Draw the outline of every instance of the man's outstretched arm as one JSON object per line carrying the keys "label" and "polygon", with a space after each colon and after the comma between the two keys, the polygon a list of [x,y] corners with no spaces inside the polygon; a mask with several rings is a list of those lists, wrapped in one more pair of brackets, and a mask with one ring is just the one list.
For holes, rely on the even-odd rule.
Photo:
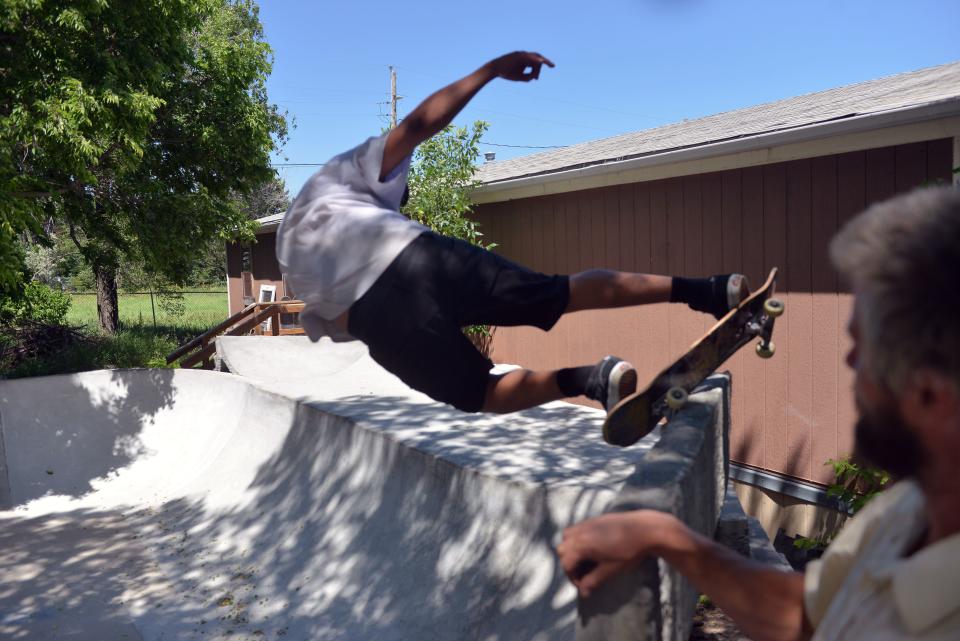
{"label": "man's outstretched arm", "polygon": [[812,632],[804,612],[803,597],[803,573],[785,572],[752,561],[692,531],[672,515],[650,510],[640,510],[634,512],[614,513],[588,520],[565,530],[558,552],[565,571],[582,595],[587,596],[604,581],[631,566],[644,557],[655,556],[662,558],[707,595],[733,619],[745,634],[756,641],[801,641],[809,638]]}
{"label": "man's outstretched arm", "polygon": [[388,135],[385,145],[380,177],[382,181],[405,158],[413,152],[417,145],[431,137],[447,126],[481,88],[495,78],[499,77],[515,81],[528,81],[538,78],[542,64],[554,67],[552,62],[540,54],[529,52],[514,52],[492,60],[471,74],[439,90],[427,98]]}

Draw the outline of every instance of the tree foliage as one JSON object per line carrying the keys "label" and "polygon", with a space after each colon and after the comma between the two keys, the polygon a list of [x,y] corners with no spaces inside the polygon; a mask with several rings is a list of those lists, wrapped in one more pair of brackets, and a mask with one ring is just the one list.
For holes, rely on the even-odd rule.
{"label": "tree foliage", "polygon": [[70,1],[4,0],[5,9],[0,20],[0,42],[6,61],[0,75],[0,290],[9,294],[20,286],[25,265],[15,237],[25,232],[44,238],[40,221],[51,215],[60,221],[96,275],[103,292],[97,303],[116,303],[115,277],[122,262],[140,260],[150,272],[174,284],[189,280],[195,256],[215,237],[252,237],[253,226],[236,199],[274,178],[268,154],[286,138],[286,120],[268,100],[264,83],[271,68],[271,52],[263,36],[256,5],[250,0],[76,0]]}
{"label": "tree foliage", "polygon": [[[485,244],[477,221],[468,216],[472,208],[471,192],[479,184],[475,177],[480,139],[490,125],[485,122],[476,120],[470,128],[449,126],[417,147],[408,176],[409,200],[402,210],[405,215],[440,234],[457,238],[491,250],[494,244]],[[485,356],[489,356],[492,346],[493,328],[478,325],[464,328],[466,335]]]}
{"label": "tree foliage", "polygon": [[421,144],[415,153],[408,179],[410,194],[409,201],[402,211],[405,215],[441,234],[462,239],[481,246],[482,234],[477,223],[468,217],[472,204],[469,194],[478,183],[474,178],[480,139],[489,126],[486,122],[476,121],[471,128],[448,126],[440,133]]}
{"label": "tree foliage", "polygon": [[247,194],[238,194],[236,198],[238,206],[250,220],[254,220],[286,211],[292,203],[284,181],[278,177],[274,178],[260,185]]}
{"label": "tree foliage", "polygon": [[55,290],[37,280],[26,285],[23,296],[15,300],[9,299],[0,301],[0,318],[4,323],[15,324],[21,324],[26,321],[32,321],[49,324],[58,324],[63,323],[71,303],[70,298],[59,290]]}
{"label": "tree foliage", "polygon": [[108,3],[103,1],[45,2],[37,0],[4,0],[4,11],[0,13],[0,43],[5,61],[0,79],[0,286],[9,291],[19,284],[22,254],[13,240],[26,229],[43,238],[40,222],[48,207],[71,191],[81,199],[98,183],[98,173],[109,167],[130,167],[143,153],[149,129],[162,102],[158,89],[187,58],[190,50],[179,32],[199,26],[200,16],[190,2],[142,2]]}

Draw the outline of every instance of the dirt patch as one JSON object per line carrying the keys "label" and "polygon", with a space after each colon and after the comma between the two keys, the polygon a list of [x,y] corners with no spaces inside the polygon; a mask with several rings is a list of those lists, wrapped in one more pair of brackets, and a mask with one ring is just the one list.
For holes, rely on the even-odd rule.
{"label": "dirt patch", "polygon": [[720,609],[710,602],[701,600],[694,614],[693,627],[690,637],[690,641],[752,641],[742,634],[734,622]]}

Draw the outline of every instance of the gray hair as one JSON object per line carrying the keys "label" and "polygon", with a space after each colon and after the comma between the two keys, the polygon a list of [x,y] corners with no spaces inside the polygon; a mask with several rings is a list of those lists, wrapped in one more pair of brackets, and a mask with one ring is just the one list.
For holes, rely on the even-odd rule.
{"label": "gray hair", "polygon": [[952,187],[924,187],[870,207],[847,223],[834,238],[829,249],[834,265],[858,295],[861,335],[861,352],[867,372],[897,390],[910,373],[920,368],[935,369],[960,384],[960,202],[960,190]]}

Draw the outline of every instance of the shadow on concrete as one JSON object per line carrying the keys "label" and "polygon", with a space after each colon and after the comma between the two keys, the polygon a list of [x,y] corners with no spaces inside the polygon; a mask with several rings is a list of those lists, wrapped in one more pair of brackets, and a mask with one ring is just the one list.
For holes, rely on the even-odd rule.
{"label": "shadow on concrete", "polygon": [[[604,509],[614,490],[602,486],[603,458],[628,467],[641,455],[600,445],[597,433],[571,427],[564,408],[541,408],[507,427],[490,420],[398,398],[348,398],[333,404],[291,404],[290,411],[253,418],[221,452],[210,451],[211,467],[224,487],[190,487],[160,503],[147,496],[126,504],[98,505],[90,481],[109,473],[122,485],[127,465],[145,454],[138,447],[117,448],[128,439],[135,445],[143,425],[161,410],[178,410],[172,372],[164,370],[114,376],[106,385],[126,384],[128,400],[96,396],[79,380],[51,380],[61,403],[72,394],[89,414],[104,415],[94,432],[76,425],[60,433],[50,411],[31,447],[53,447],[74,461],[71,484],[61,486],[55,473],[46,487],[32,486],[27,498],[53,492],[75,497],[87,492],[82,502],[66,502],[62,510],[34,515],[28,510],[0,512],[0,637],[12,639],[414,639],[572,639],[575,599],[552,550],[563,526]],[[261,443],[240,437],[260,433],[275,436],[277,446],[263,450],[252,476],[237,488],[234,473]],[[170,469],[169,485],[181,487],[196,470]],[[519,444],[517,430],[538,429],[535,446]],[[268,394],[230,377],[248,388],[249,404]],[[7,457],[30,456],[36,452],[14,448],[7,442]],[[595,479],[595,487],[574,483],[580,473]],[[525,466],[515,450],[519,447],[534,457]],[[196,429],[219,430],[228,427],[212,421]],[[221,488],[230,498],[212,499]],[[450,430],[429,428],[455,422]],[[84,468],[86,459],[102,462]]]}
{"label": "shadow on concrete", "polygon": [[602,414],[564,403],[554,403],[504,416],[485,414],[467,414],[445,405],[415,402],[400,396],[351,396],[335,401],[308,401],[310,405],[334,415],[346,417],[363,425],[376,425],[408,446],[459,465],[503,478],[539,483],[610,487],[630,474],[656,441],[659,431],[632,447],[621,448],[607,444],[601,438]]}
{"label": "shadow on concrete", "polygon": [[[5,414],[36,417],[28,425],[6,426],[0,456],[5,448],[9,456],[22,452],[43,453],[36,458],[38,467],[22,477],[17,491],[17,503],[25,503],[49,493],[78,497],[92,491],[91,480],[109,475],[129,464],[145,452],[138,436],[143,426],[159,412],[173,405],[173,370],[143,370],[141,375],[133,377],[125,375],[130,370],[105,370],[80,377],[69,375],[45,377],[41,394],[32,379],[17,379],[3,382],[0,391],[0,426]],[[0,509],[11,507],[11,498],[0,489]],[[96,389],[85,387],[92,375],[98,379]],[[9,479],[1,478],[0,486],[5,486]]]}

